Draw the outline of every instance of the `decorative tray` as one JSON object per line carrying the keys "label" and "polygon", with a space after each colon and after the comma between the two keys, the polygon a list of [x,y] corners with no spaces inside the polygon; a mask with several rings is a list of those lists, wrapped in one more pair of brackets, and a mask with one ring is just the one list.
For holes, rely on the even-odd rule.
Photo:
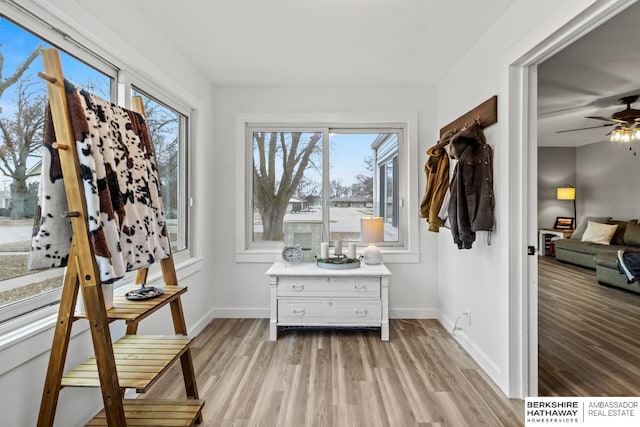
{"label": "decorative tray", "polygon": [[143,284],[141,284],[140,288],[130,291],[125,294],[125,298],[129,300],[144,300],[154,298],[163,294],[164,292],[162,288],[151,287],[147,287]]}
{"label": "decorative tray", "polygon": [[342,256],[343,257],[317,258],[317,266],[321,268],[341,270],[342,269],[354,269],[360,267],[360,259],[353,259]]}

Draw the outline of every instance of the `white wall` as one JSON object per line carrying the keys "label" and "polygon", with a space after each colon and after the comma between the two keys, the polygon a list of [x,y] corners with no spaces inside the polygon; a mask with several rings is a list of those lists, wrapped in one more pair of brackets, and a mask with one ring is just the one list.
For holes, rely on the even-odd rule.
{"label": "white wall", "polygon": [[[519,0],[513,5],[457,64],[438,87],[438,126],[444,125],[493,95],[499,95],[498,123],[486,129],[487,140],[494,148],[494,164],[496,204],[496,228],[489,247],[483,234],[471,251],[460,251],[451,244],[448,237],[441,236],[438,247],[439,257],[438,295],[443,324],[450,325],[464,309],[469,308],[472,313],[471,326],[457,336],[460,342],[507,394],[518,396],[522,391],[520,383],[510,383],[510,368],[512,376],[521,376],[522,366],[511,365],[512,357],[523,360],[513,353],[510,340],[525,339],[524,332],[510,335],[513,329],[524,331],[523,325],[513,322],[514,316],[510,316],[510,297],[523,291],[527,285],[519,282],[510,283],[510,278],[518,275],[511,270],[524,263],[525,244],[536,245],[534,240],[517,247],[511,247],[516,234],[525,232],[511,228],[510,224],[526,223],[527,211],[519,212],[523,207],[521,192],[527,177],[526,162],[510,169],[510,162],[522,161],[521,151],[527,152],[525,147],[512,145],[509,127],[517,125],[518,115],[510,116],[510,100],[518,90],[509,87],[510,78],[509,67],[587,7],[593,1],[533,1]],[[512,307],[516,315],[522,312],[522,307]],[[513,250],[518,261],[512,265]]]}
{"label": "white wall", "polygon": [[[192,132],[196,145],[192,147],[194,181],[191,188],[195,208],[192,213],[192,225],[195,231],[192,246],[197,257],[210,258],[216,233],[205,236],[197,230],[209,229],[208,198],[214,196],[207,173],[210,169],[210,152],[212,127],[212,86],[182,57],[176,53],[169,42],[163,43],[162,33],[152,31],[151,23],[140,26],[139,16],[134,13],[122,13],[131,9],[127,1],[117,8],[111,3],[98,18],[87,14],[80,1],[64,0],[31,2],[27,0],[21,3],[91,47],[121,67],[149,80],[148,90],[158,87],[168,88],[186,104],[196,109],[194,126]],[[52,328],[53,320],[18,342],[13,342],[11,337],[0,337],[0,389],[2,393],[0,404],[1,424],[9,426],[28,426],[36,423],[53,333]],[[213,275],[212,263],[198,261],[177,270],[180,283],[188,286],[189,290],[183,299],[186,322],[190,333],[198,333],[211,319],[212,296],[210,279]],[[55,426],[69,426],[82,425],[102,407],[99,389],[69,389],[61,390]],[[67,367],[71,367],[93,354],[90,336],[86,331],[86,321],[74,322],[74,332],[78,335],[72,339],[69,348]],[[140,332],[173,334],[170,311],[166,308],[142,322]],[[112,336],[117,337],[125,331],[119,321],[112,329]],[[145,43],[149,37],[158,43]],[[108,22],[111,17],[113,25],[109,29]],[[122,33],[121,28],[127,28],[127,34]]]}
{"label": "white wall", "polygon": [[[246,172],[235,170],[233,159],[236,141],[235,128],[235,114],[255,113],[418,113],[419,146],[417,155],[412,158],[418,172],[410,179],[419,179],[420,192],[424,190],[425,180],[422,172],[426,149],[434,143],[435,89],[428,86],[333,86],[319,87],[297,86],[221,86],[215,88],[215,110],[214,114],[215,142],[210,158],[212,162],[209,179],[211,195],[216,202],[211,212],[213,226],[209,234],[219,236],[218,240],[211,240],[214,250],[212,260],[215,265],[215,275],[212,281],[216,287],[214,304],[216,317],[235,317],[239,316],[268,317],[269,297],[268,281],[264,274],[270,265],[263,263],[235,263],[234,226],[237,221],[243,221],[243,212],[237,212],[232,208],[235,197],[235,179]],[[393,264],[387,265],[393,274],[390,291],[390,311],[392,316],[411,317],[435,317],[437,307],[436,285],[437,269],[436,236],[433,232],[427,237],[426,225],[421,221],[420,232],[421,263],[417,264]],[[422,194],[410,194],[417,206]]]}
{"label": "white wall", "polygon": [[623,144],[608,142],[602,142],[577,148],[577,154],[578,208],[579,214],[611,216],[616,219],[635,219],[640,217],[640,207],[638,203],[640,199],[640,143]]}
{"label": "white wall", "polygon": [[[560,216],[567,217],[574,217],[573,202],[564,200],[557,200],[557,188],[569,185],[576,186],[577,179],[576,172],[576,147],[538,147],[538,224],[540,228],[553,228],[556,218]],[[581,187],[577,198],[581,200],[583,192]],[[578,222],[580,214],[584,210],[578,210]]]}
{"label": "white wall", "polygon": [[555,188],[566,184],[575,185],[577,189],[577,219],[584,215],[611,216],[617,219],[630,219],[640,217],[640,209],[637,202],[640,197],[640,188],[637,184],[640,180],[640,147],[639,143],[625,144],[614,143],[606,141],[579,147],[539,147],[538,152],[538,215],[540,227],[551,227],[557,216],[573,216],[573,206],[571,202],[556,200]]}

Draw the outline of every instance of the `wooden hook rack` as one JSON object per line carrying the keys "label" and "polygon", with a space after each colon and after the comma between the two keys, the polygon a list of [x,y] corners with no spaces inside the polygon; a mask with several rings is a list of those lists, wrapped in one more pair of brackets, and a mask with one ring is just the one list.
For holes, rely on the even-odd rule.
{"label": "wooden hook rack", "polygon": [[474,121],[478,121],[483,128],[485,128],[497,122],[497,95],[494,96],[485,101],[440,129],[439,137],[442,137],[447,131],[452,130],[455,132],[461,129],[466,125],[471,125]]}

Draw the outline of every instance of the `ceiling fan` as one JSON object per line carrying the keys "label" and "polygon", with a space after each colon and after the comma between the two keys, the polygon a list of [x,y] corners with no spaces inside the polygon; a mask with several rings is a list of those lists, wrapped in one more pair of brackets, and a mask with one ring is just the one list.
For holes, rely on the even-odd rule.
{"label": "ceiling fan", "polygon": [[636,129],[638,125],[633,126],[635,123],[640,123],[640,110],[631,108],[631,104],[635,103],[640,97],[640,95],[630,95],[617,99],[620,104],[626,105],[626,109],[613,113],[611,117],[597,116],[585,116],[585,118],[600,120],[610,122],[602,125],[557,131],[556,133],[561,133],[605,127],[616,126],[612,134],[620,134],[621,139],[623,136],[625,131],[632,132],[632,126]]}

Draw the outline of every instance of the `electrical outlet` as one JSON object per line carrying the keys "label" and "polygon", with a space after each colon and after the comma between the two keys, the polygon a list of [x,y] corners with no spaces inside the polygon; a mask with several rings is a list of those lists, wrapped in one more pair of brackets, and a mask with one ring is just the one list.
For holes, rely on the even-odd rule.
{"label": "electrical outlet", "polygon": [[471,309],[467,308],[466,307],[463,313],[465,316],[466,314],[467,322],[467,326],[470,327],[471,325]]}

